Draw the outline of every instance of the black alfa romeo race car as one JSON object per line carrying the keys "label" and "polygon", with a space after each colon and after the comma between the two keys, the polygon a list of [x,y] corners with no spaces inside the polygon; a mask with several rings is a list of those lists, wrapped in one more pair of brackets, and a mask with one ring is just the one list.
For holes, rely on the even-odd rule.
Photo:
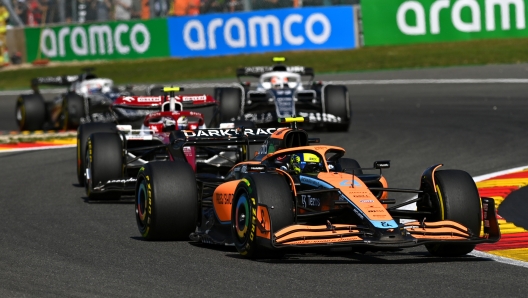
{"label": "black alfa romeo race car", "polygon": [[[113,83],[111,79],[103,78],[99,78],[91,72],[93,69],[88,68],[83,70],[84,72],[78,75],[56,76],[34,78],[31,82],[32,94],[22,94],[17,98],[15,115],[20,130],[30,130],[57,129],[61,130],[76,129],[80,124],[88,122],[115,122],[114,114],[109,111],[109,107],[117,97],[131,95],[130,91],[120,91]],[[46,101],[40,92],[39,85],[64,86],[67,88],[65,92],[56,97],[51,101]]]}
{"label": "black alfa romeo race car", "polygon": [[[126,119],[135,121],[119,121],[115,123],[99,123],[93,122],[85,123],[79,126],[77,136],[77,172],[79,184],[85,186],[89,199],[93,200],[102,199],[118,199],[122,193],[133,192],[138,170],[145,164],[152,161],[164,160],[168,158],[164,148],[160,148],[167,140],[170,131],[184,129],[191,129],[205,128],[204,114],[190,110],[212,106],[215,102],[211,95],[203,94],[184,94],[176,96],[175,92],[184,91],[181,87],[164,87],[168,95],[158,96],[122,96],[111,104],[110,110],[118,115],[126,114]],[[195,151],[188,147],[186,154],[197,158]],[[220,163],[225,163],[225,159],[220,159]],[[205,157],[211,157],[206,151]],[[135,118],[140,119],[140,123],[136,122]],[[205,158],[202,154],[198,158]]]}
{"label": "black alfa romeo race car", "polygon": [[[215,88],[214,95],[218,103],[215,113],[215,123],[210,126],[218,127],[221,123],[236,120],[242,120],[253,121],[259,127],[274,127],[278,118],[290,117],[295,115],[304,117],[308,122],[303,124],[305,129],[310,128],[326,127],[330,131],[347,131],[351,122],[352,113],[348,90],[346,86],[314,81],[314,72],[312,68],[301,66],[288,66],[281,64],[285,59],[276,57],[273,62],[280,62],[272,66],[256,66],[237,69],[238,84],[234,87]],[[242,82],[242,77],[249,78],[257,78],[259,82]],[[304,84],[301,78],[308,78],[308,82]],[[256,88],[251,86],[256,84]]]}
{"label": "black alfa romeo race car", "polygon": [[[174,131],[169,134],[163,147],[167,155],[164,160],[145,164],[139,171],[135,188],[135,214],[140,234],[147,240],[188,240],[221,245],[234,245],[241,255],[249,258],[274,257],[289,252],[321,250],[344,247],[359,251],[395,250],[402,248],[424,245],[433,256],[465,256],[479,243],[499,241],[500,235],[493,199],[480,197],[473,179],[468,173],[460,170],[441,170],[439,164],[427,168],[419,177],[420,185],[418,189],[390,188],[381,171],[390,167],[390,161],[376,161],[372,168],[361,168],[356,160],[345,157],[345,150],[339,147],[320,144],[318,139],[311,139],[306,132],[294,126],[290,128],[226,129],[206,129]],[[240,147],[236,165],[227,171],[218,169],[197,169],[191,159],[186,158],[186,148],[214,148],[220,146]],[[399,204],[387,195],[394,192],[417,194],[415,198]],[[257,155],[250,158],[245,148],[255,143],[264,143]],[[417,210],[403,210],[399,208],[416,202]],[[399,219],[407,219],[411,222],[400,223]]]}

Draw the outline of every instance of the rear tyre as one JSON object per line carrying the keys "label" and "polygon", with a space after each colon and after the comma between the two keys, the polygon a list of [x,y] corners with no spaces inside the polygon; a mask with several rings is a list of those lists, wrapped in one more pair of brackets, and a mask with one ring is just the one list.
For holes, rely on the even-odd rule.
{"label": "rear tyre", "polygon": [[[477,235],[480,233],[481,221],[481,212],[480,197],[474,181],[468,173],[460,170],[443,170],[435,172],[435,185],[441,206],[443,206],[443,217],[436,220],[451,220],[461,224],[470,229],[472,233]],[[456,257],[466,255],[475,248],[475,244],[467,244],[440,243],[436,244],[425,244],[426,248],[432,255],[442,257]],[[441,210],[439,213],[442,216]]]}
{"label": "rear tyre", "polygon": [[340,118],[342,123],[328,123],[327,127],[329,131],[342,131],[340,132],[348,131],[350,125],[351,117],[351,112],[349,100],[348,95],[348,91],[346,87],[341,85],[328,85],[323,88],[324,93],[325,107],[325,112]]}
{"label": "rear tyre", "polygon": [[18,126],[21,131],[28,130],[42,130],[46,121],[46,117],[47,113],[46,108],[46,104],[43,98],[40,94],[29,94],[27,95],[20,95],[17,100],[15,114]]}
{"label": "rear tyre", "polygon": [[66,94],[63,100],[62,111],[62,119],[61,128],[64,130],[73,129],[77,129],[81,124],[81,120],[85,115],[84,99],[80,96],[73,92],[69,92],[71,93]]}
{"label": "rear tyre", "polygon": [[232,122],[236,120],[241,114],[242,102],[242,98],[241,89],[237,88],[216,88],[215,91],[215,97],[218,101],[218,105],[215,112],[215,117],[216,123],[214,123],[212,127],[217,127],[221,123],[228,122]]}
{"label": "rear tyre", "polygon": [[269,229],[271,234],[285,227],[293,224],[294,220],[292,191],[282,176],[275,174],[253,174],[246,176],[246,181],[242,180],[237,186],[232,204],[231,221],[231,228],[235,246],[241,255],[247,258],[256,258],[279,257],[283,253],[270,250],[267,248],[259,245],[257,241],[257,233],[258,229],[256,220],[253,220],[252,214],[259,216],[258,208],[267,208],[271,223],[271,228],[269,223],[261,222],[265,229]]}
{"label": "rear tyre", "polygon": [[338,164],[340,168],[339,171],[344,173],[345,169],[348,173],[353,173],[356,175],[361,175],[364,173],[363,172],[360,165],[357,160],[349,158],[341,158],[338,160]]}
{"label": "rear tyre", "polygon": [[146,164],[139,172],[136,186],[135,205],[136,219],[139,231],[144,238],[148,240],[189,240],[189,235],[195,231],[198,215],[198,194],[196,184],[195,175],[190,165],[186,162],[182,160],[177,160],[170,162],[154,162]]}
{"label": "rear tyre", "polygon": [[123,147],[121,139],[117,133],[93,133],[88,139],[86,161],[88,175],[86,175],[85,184],[87,194],[90,200],[115,199],[120,199],[121,193],[112,192],[98,193],[94,192],[94,188],[101,183],[105,183],[110,180],[119,180],[123,178]]}
{"label": "rear tyre", "polygon": [[77,132],[77,176],[79,185],[85,186],[85,176],[86,164],[85,162],[86,158],[86,154],[87,142],[90,135],[97,132],[106,132],[117,133],[117,129],[114,124],[106,123],[86,123],[78,127]]}

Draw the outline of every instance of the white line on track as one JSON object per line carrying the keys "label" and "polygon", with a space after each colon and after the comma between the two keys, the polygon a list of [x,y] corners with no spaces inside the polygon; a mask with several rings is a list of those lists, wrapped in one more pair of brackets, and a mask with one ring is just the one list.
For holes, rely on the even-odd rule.
{"label": "white line on track", "polygon": [[[349,85],[404,85],[427,84],[528,84],[528,79],[508,78],[473,79],[465,78],[460,79],[399,79],[377,80],[358,80],[326,81],[334,84]],[[224,87],[239,86],[235,83],[216,83],[187,83],[179,84],[178,86],[190,89]],[[22,94],[27,94],[33,92],[30,90],[21,90],[17,91],[0,91],[0,96],[14,96]],[[53,89],[42,89],[41,94],[58,94],[64,92],[65,88],[55,88]],[[140,84],[132,86],[134,91],[142,91],[153,84]]]}
{"label": "white line on track", "polygon": [[473,178],[475,182],[479,182],[485,180],[495,177],[512,173],[517,172],[528,169],[528,165],[524,166],[523,166],[505,170],[500,171],[483,175],[474,177]]}
{"label": "white line on track", "polygon": [[528,262],[510,259],[508,258],[495,255],[480,251],[476,250],[468,254],[475,257],[491,259],[491,260],[498,262],[521,267],[528,268]]}
{"label": "white line on track", "polygon": [[528,83],[528,79],[505,78],[503,79],[401,79],[379,80],[353,80],[335,81],[331,82],[335,84],[352,85],[394,85],[417,84],[523,84]]}

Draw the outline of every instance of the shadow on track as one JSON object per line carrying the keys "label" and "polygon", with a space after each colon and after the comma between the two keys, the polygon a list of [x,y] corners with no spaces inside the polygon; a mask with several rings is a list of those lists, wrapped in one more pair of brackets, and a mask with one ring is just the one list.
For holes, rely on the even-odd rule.
{"label": "shadow on track", "polygon": [[128,197],[112,200],[113,199],[97,200],[92,200],[87,197],[84,196],[80,198],[87,204],[133,204],[136,202],[135,201],[133,197]]}
{"label": "shadow on track", "polygon": [[[470,255],[462,257],[435,257],[426,252],[418,252],[399,250],[401,251],[383,252],[376,252],[362,253],[350,251],[344,252],[296,253],[287,254],[281,258],[266,258],[255,260],[246,259],[236,252],[236,248],[232,246],[215,245],[193,242],[187,242],[192,246],[226,253],[225,256],[230,258],[255,262],[279,264],[397,264],[416,264],[439,263],[448,263],[493,262],[491,259],[475,257]],[[131,239],[142,241],[146,241],[141,237],[132,235]]]}
{"label": "shadow on track", "polygon": [[[264,263],[283,264],[370,264],[417,264],[440,263],[451,263],[455,262],[459,263],[478,262],[491,262],[494,260],[469,256],[454,258],[446,258],[434,257],[426,252],[412,252],[386,253],[377,253],[361,254],[350,252],[346,254],[341,253],[337,254],[291,254],[279,259],[260,259],[255,261]],[[228,254],[227,257],[238,259],[245,259],[237,254]],[[398,259],[390,259],[395,257]]]}

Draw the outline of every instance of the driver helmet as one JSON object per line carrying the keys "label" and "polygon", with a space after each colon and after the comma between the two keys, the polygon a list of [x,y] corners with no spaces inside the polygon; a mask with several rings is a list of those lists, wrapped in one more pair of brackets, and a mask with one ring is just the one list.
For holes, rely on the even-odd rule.
{"label": "driver helmet", "polygon": [[188,125],[188,120],[186,116],[180,116],[177,121],[178,129],[181,130],[186,129]]}
{"label": "driver helmet", "polygon": [[310,153],[297,153],[291,155],[290,162],[290,170],[293,170],[296,174],[305,173],[317,173],[321,171],[322,166],[320,158],[316,154]]}
{"label": "driver helmet", "polygon": [[108,93],[112,92],[112,86],[109,84],[104,84],[101,89],[101,92],[105,94]]}
{"label": "driver helmet", "polygon": [[273,88],[280,89],[284,87],[288,82],[288,78],[286,77],[281,78],[276,76],[275,76],[271,78],[271,83],[273,87]]}
{"label": "driver helmet", "polygon": [[90,84],[87,86],[88,90],[88,94],[102,93],[102,85],[96,83],[94,84]]}

